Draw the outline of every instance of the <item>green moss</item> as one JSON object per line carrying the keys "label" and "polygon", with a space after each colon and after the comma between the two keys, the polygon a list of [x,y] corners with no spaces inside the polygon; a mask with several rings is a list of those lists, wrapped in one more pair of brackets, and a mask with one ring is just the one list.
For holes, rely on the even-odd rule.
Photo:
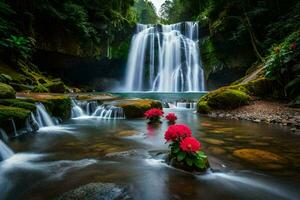
{"label": "green moss", "polygon": [[33,99],[37,102],[39,102],[43,103],[49,113],[51,113],[54,117],[58,117],[62,119],[67,119],[69,118],[71,114],[71,110],[72,106],[71,100],[68,96],[64,96],[62,95],[60,96],[52,96],[47,98],[39,99]]}
{"label": "green moss", "polygon": [[149,99],[139,99],[137,100],[123,100],[117,103],[116,106],[121,107],[123,108],[126,118],[138,118],[143,117],[145,112],[150,109],[153,108],[158,108],[162,109],[162,106],[160,102],[158,101],[153,100]]}
{"label": "green moss", "polygon": [[211,110],[211,109],[208,105],[207,101],[203,100],[199,100],[199,102],[197,104],[197,111],[200,113],[204,114],[208,114]]}
{"label": "green moss", "polygon": [[13,127],[11,119],[13,119],[15,123],[17,129],[19,129],[25,126],[26,120],[30,114],[31,112],[31,111],[26,109],[13,107],[0,105],[0,125],[5,131],[9,133],[13,132]]}
{"label": "green moss", "polygon": [[247,89],[248,93],[248,94],[261,97],[272,96],[274,89],[274,82],[271,80],[264,78],[258,78],[258,79],[251,81],[243,85],[243,87]]}
{"label": "green moss", "polygon": [[9,75],[5,74],[0,74],[0,82],[5,83],[9,83],[13,80],[12,79]]}
{"label": "green moss", "polygon": [[249,103],[250,97],[245,92],[235,89],[233,89],[229,87],[224,87],[217,90],[211,92],[207,94],[200,99],[198,103],[198,111],[201,112],[208,112],[212,109],[233,109],[243,105],[245,105]]}
{"label": "green moss", "polygon": [[16,93],[14,89],[10,86],[6,84],[2,83],[0,83],[0,99],[9,98],[14,98],[16,97]]}
{"label": "green moss", "polygon": [[44,85],[48,90],[49,92],[56,93],[62,93],[66,92],[66,88],[63,82],[61,81],[56,81],[58,82],[53,82],[45,84]]}
{"label": "green moss", "polygon": [[49,91],[45,86],[41,85],[38,85],[34,87],[33,92],[42,93],[48,93]]}
{"label": "green moss", "polygon": [[14,107],[26,109],[31,111],[35,111],[36,109],[36,107],[34,103],[30,102],[27,101],[29,100],[17,99],[0,99],[0,104],[2,105]]}

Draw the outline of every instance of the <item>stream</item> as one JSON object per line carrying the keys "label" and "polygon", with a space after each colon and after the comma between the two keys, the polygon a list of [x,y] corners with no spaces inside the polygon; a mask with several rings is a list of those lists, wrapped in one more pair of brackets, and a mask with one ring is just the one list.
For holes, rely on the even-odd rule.
{"label": "stream", "polygon": [[[202,175],[195,175],[171,167],[164,163],[162,153],[166,151],[168,147],[163,138],[168,125],[166,121],[155,127],[148,125],[144,119],[128,120],[124,119],[114,120],[101,119],[96,117],[84,117],[71,119],[57,126],[43,127],[35,134],[9,142],[9,145],[15,154],[0,163],[0,200],[9,200],[24,199],[28,200],[47,199],[54,199],[66,192],[91,183],[104,183],[96,186],[101,187],[107,183],[111,183],[102,194],[105,200],[122,194],[121,199],[143,199],[147,200],[160,199],[220,199],[224,200],[245,199],[277,200],[284,199],[300,199],[300,177],[299,173],[300,165],[300,136],[293,135],[283,127],[273,125],[259,124],[243,121],[235,121],[214,119],[201,116],[188,109],[164,109],[165,113],[175,112],[178,117],[178,124],[183,123],[188,124],[193,131],[193,135],[201,141],[204,150],[208,155],[212,170]],[[257,165],[243,160],[233,155],[234,150],[247,148],[264,150],[282,157],[286,161],[279,163],[265,163],[259,160],[262,164]]]}

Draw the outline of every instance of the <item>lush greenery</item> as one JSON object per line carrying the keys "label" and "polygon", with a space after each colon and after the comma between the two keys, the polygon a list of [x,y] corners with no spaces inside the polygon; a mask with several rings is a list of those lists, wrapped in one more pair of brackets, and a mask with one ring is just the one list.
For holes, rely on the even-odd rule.
{"label": "lush greenery", "polygon": [[158,17],[156,13],[155,7],[154,7],[153,3],[147,0],[137,0],[134,6],[134,10],[136,11],[137,15],[138,22],[144,24],[154,24],[158,22]]}

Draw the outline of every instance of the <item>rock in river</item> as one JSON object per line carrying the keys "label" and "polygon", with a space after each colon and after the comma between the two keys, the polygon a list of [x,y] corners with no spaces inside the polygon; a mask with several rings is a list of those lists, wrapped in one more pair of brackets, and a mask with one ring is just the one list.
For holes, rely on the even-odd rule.
{"label": "rock in river", "polygon": [[124,189],[112,183],[89,183],[89,184],[81,186],[73,190],[67,192],[61,195],[60,197],[56,198],[56,200],[119,200],[128,199],[129,197],[125,194]]}

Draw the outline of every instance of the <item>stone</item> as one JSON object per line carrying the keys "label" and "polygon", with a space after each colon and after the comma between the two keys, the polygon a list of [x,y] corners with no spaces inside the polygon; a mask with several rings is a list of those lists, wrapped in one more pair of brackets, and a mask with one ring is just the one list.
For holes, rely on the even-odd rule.
{"label": "stone", "polygon": [[203,141],[209,144],[215,145],[219,145],[224,144],[224,141],[216,139],[208,138],[202,138],[201,141]]}
{"label": "stone", "polygon": [[239,158],[247,161],[257,165],[262,165],[267,163],[280,164],[286,164],[288,161],[284,158],[278,155],[267,151],[256,149],[252,149],[248,148],[250,149],[239,149],[234,151],[233,155]]}
{"label": "stone", "polygon": [[131,136],[138,135],[139,132],[134,130],[123,130],[125,131],[121,131],[116,134],[116,136],[121,137],[127,137]]}
{"label": "stone", "polygon": [[14,89],[9,85],[2,83],[0,83],[0,99],[11,99],[16,98],[16,93]]}
{"label": "stone", "polygon": [[222,148],[218,147],[209,147],[208,150],[209,151],[213,154],[219,155],[227,153],[226,152],[226,150]]}
{"label": "stone", "polygon": [[61,195],[60,197],[56,198],[56,200],[112,200],[119,199],[117,200],[123,199],[127,199],[129,198],[126,194],[123,188],[120,187],[115,184],[111,183],[89,183],[89,184],[81,186],[77,188],[67,192]]}

